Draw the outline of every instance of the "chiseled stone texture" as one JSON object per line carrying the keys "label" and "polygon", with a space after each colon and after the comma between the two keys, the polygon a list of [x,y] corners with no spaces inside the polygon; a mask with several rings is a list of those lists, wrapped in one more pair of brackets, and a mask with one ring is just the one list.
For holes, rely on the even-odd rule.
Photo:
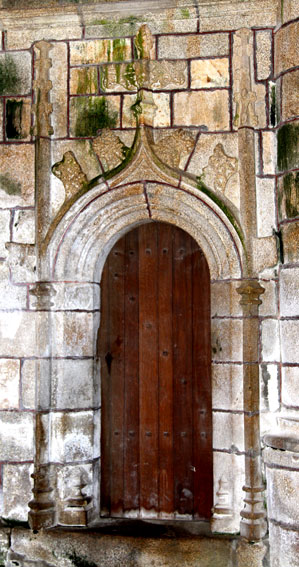
{"label": "chiseled stone texture", "polygon": [[22,521],[27,521],[29,508],[28,507],[28,503],[32,498],[32,486],[33,482],[30,475],[33,473],[33,464],[21,464],[15,465],[7,464],[3,466],[3,515],[5,518]]}
{"label": "chiseled stone texture", "polygon": [[256,51],[257,73],[257,80],[264,80],[268,79],[271,73],[272,69],[272,33],[269,29],[264,31],[256,31]]}
{"label": "chiseled stone texture", "polygon": [[281,345],[282,357],[282,362],[289,363],[298,363],[298,355],[299,333],[299,320],[280,320]]}
{"label": "chiseled stone texture", "polygon": [[4,412],[0,412],[0,427],[1,431],[0,444],[0,457],[1,461],[25,461],[32,460],[34,454],[33,435],[33,414],[29,413],[23,413],[2,411]]}
{"label": "chiseled stone texture", "polygon": [[202,60],[200,59],[191,61],[191,88],[208,88],[227,87],[229,83],[229,68],[228,59],[224,58],[219,59],[206,59]]}
{"label": "chiseled stone texture", "polygon": [[24,209],[15,211],[13,223],[12,228],[12,239],[14,242],[21,243],[34,244],[35,240],[35,211],[32,209]]}
{"label": "chiseled stone texture", "polygon": [[273,235],[273,231],[276,227],[276,217],[275,194],[275,179],[263,178],[257,178],[256,183],[257,218],[257,234],[259,238],[271,236]]}
{"label": "chiseled stone texture", "polygon": [[299,315],[299,268],[297,267],[281,270],[280,275],[280,312],[281,316],[289,316],[293,317]]}
{"label": "chiseled stone texture", "polygon": [[95,64],[111,61],[115,62],[125,60],[130,61],[132,57],[131,44],[130,39],[122,39],[113,41],[109,39],[98,40],[88,40],[71,42],[70,47],[70,65]]}
{"label": "chiseled stone texture", "polygon": [[37,355],[37,347],[35,343],[35,314],[31,312],[14,311],[12,312],[0,312],[0,331],[1,351],[4,356],[14,356],[18,357],[33,356]]}
{"label": "chiseled stone texture", "polygon": [[233,567],[232,548],[232,542],[228,540],[223,541],[217,538],[204,538],[196,537],[171,539],[167,538],[139,537],[113,535],[85,533],[77,531],[66,533],[60,530],[41,531],[37,534],[32,534],[29,530],[13,529],[11,547],[17,553],[26,557],[28,562],[35,559],[41,567],[71,567],[75,564],[69,558],[74,552],[81,562],[85,561],[87,565],[101,565],[101,567],[145,567],[149,565],[156,567],[199,567],[211,567],[211,554],[213,557],[213,567]]}
{"label": "chiseled stone texture", "polygon": [[282,384],[281,389],[282,403],[287,406],[299,407],[299,366],[282,366]]}
{"label": "chiseled stone texture", "polygon": [[10,144],[0,146],[0,202],[2,207],[25,206],[34,205],[34,144]]}
{"label": "chiseled stone texture", "polygon": [[93,412],[89,411],[82,411],[78,412],[60,413],[62,412],[53,413],[51,417],[51,424],[52,446],[51,457],[53,461],[68,462],[83,460],[88,460],[94,458],[93,435]]}
{"label": "chiseled stone texture", "polygon": [[228,92],[225,90],[210,91],[212,92],[202,91],[176,93],[174,96],[174,124],[177,126],[196,126],[200,127],[204,130],[229,130],[229,109]]}
{"label": "chiseled stone texture", "polygon": [[299,79],[299,70],[285,74],[282,78],[282,110],[281,119],[284,120],[288,120],[288,119],[299,115],[299,99],[298,95]]}
{"label": "chiseled stone texture", "polygon": [[52,66],[49,71],[49,76],[52,83],[51,94],[50,94],[53,111],[51,117],[51,123],[54,129],[54,137],[63,137],[67,136],[67,82],[68,78],[67,61],[67,43],[53,43],[49,55],[52,61]]}
{"label": "chiseled stone texture", "polygon": [[275,51],[276,55],[275,64],[275,74],[278,75],[283,71],[289,69],[298,65],[298,58],[299,26],[299,22],[297,21],[286,26],[278,30],[275,36]]}
{"label": "chiseled stone texture", "polygon": [[0,358],[0,409],[11,409],[18,408],[19,404],[19,393],[20,371],[20,360],[6,359]]}
{"label": "chiseled stone texture", "polygon": [[280,353],[279,330],[278,321],[274,319],[267,319],[261,322],[262,342],[262,349],[263,361],[271,362],[280,361]]}
{"label": "chiseled stone texture", "polygon": [[212,364],[212,405],[214,409],[237,410],[243,410],[243,370],[242,365],[218,364]]}
{"label": "chiseled stone texture", "polygon": [[219,33],[217,34],[191,35],[181,36],[174,36],[170,35],[160,37],[158,47],[158,55],[160,59],[167,58],[175,59],[186,58],[192,58],[214,56],[221,56],[228,55],[229,51],[229,35],[226,33]]}

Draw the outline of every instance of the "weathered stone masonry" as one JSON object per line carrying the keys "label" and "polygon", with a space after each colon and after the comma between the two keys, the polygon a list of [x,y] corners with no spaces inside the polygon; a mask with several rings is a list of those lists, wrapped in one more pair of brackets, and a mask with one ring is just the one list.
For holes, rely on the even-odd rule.
{"label": "weathered stone masonry", "polygon": [[[77,565],[79,556],[95,565],[144,565],[156,560],[156,565],[262,565],[265,550],[263,539],[268,521],[271,567],[297,567],[298,563],[298,392],[298,158],[298,0],[233,1],[185,0],[131,2],[49,2],[46,8],[35,2],[8,2],[0,2],[1,45],[0,60],[0,485],[1,547],[4,565]],[[178,539],[175,551],[171,541],[148,539],[149,551],[139,539],[107,535],[101,538],[53,531],[35,534],[9,525],[29,519],[33,530],[62,526],[94,527],[99,522],[100,434],[100,366],[95,349],[101,310],[100,282],[103,265],[114,243],[131,228],[151,220],[173,223],[186,231],[198,242],[210,266],[211,290],[214,501],[211,532],[236,534],[241,530],[242,539]]]}

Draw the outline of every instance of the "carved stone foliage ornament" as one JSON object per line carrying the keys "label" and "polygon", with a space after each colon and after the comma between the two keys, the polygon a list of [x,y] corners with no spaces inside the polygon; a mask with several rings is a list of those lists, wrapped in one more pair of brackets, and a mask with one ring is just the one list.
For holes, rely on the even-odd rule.
{"label": "carved stone foliage ornament", "polygon": [[172,134],[168,135],[152,146],[154,153],[158,156],[161,161],[165,163],[171,167],[179,167],[182,157],[191,153],[195,145],[195,141],[192,135],[182,129],[178,129]]}
{"label": "carved stone foliage ornament", "polygon": [[204,176],[212,180],[211,183],[214,189],[217,189],[224,193],[229,179],[233,175],[238,171],[238,162],[237,158],[232,157],[228,156],[225,152],[222,144],[218,143],[209,159],[208,164],[203,170]]}
{"label": "carved stone foliage ornament", "polygon": [[52,82],[49,78],[49,70],[52,66],[52,61],[49,56],[49,52],[52,47],[51,43],[44,41],[41,41],[35,44],[35,46],[39,54],[39,58],[35,61],[35,67],[37,75],[33,83],[35,98],[35,102],[32,106],[32,110],[34,114],[35,118],[33,133],[37,136],[43,136],[47,137],[53,134],[53,129],[51,125],[50,115],[51,115],[53,108],[49,100],[49,94],[52,88]]}
{"label": "carved stone foliage ornament", "polygon": [[98,137],[92,140],[92,144],[93,148],[101,163],[105,171],[108,171],[114,168],[122,162],[126,154],[127,148],[116,134],[112,131],[108,129],[103,129]]}
{"label": "carved stone foliage ornament", "polygon": [[73,196],[86,184],[88,180],[76,158],[72,151],[69,151],[64,154],[63,159],[52,167],[52,170],[55,176],[59,178],[62,182],[64,186],[65,190],[65,200],[67,200]]}

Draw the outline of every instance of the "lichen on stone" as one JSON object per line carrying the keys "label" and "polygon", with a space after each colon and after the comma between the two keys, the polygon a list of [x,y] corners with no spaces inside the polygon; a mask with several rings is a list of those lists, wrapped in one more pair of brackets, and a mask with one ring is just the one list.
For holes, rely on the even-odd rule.
{"label": "lichen on stone", "polygon": [[290,123],[284,125],[279,129],[277,137],[277,161],[278,167],[280,171],[288,170],[293,168],[298,167],[299,159],[299,125]]}
{"label": "lichen on stone", "polygon": [[19,77],[17,67],[15,62],[10,55],[5,55],[5,57],[0,59],[0,95],[7,94],[16,94],[17,92],[19,81]]}
{"label": "lichen on stone", "polygon": [[0,174],[0,188],[5,191],[8,195],[21,195],[21,183],[15,181],[8,176],[10,175],[4,174]]}

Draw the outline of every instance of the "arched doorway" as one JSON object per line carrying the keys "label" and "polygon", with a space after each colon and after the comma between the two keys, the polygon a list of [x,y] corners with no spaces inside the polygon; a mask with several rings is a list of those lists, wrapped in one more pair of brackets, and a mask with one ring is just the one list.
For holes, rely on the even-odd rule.
{"label": "arched doorway", "polygon": [[98,353],[101,359],[102,409],[101,459],[101,515],[105,517],[209,518],[211,514],[213,485],[210,362],[210,280],[207,262],[196,242],[183,230],[165,223],[151,222],[142,225],[129,232],[115,244],[108,257],[103,271],[101,287],[102,305],[98,345]]}

